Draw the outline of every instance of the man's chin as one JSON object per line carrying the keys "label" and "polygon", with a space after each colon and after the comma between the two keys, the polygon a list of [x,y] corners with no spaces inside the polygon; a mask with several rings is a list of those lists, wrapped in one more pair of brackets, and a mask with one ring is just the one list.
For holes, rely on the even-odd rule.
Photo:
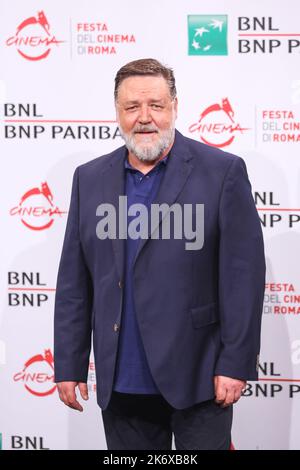
{"label": "man's chin", "polygon": [[151,162],[157,160],[162,155],[163,151],[164,150],[158,149],[153,150],[152,146],[146,146],[140,147],[136,146],[133,152],[134,155],[141,161],[147,162]]}
{"label": "man's chin", "polygon": [[136,146],[150,147],[156,144],[157,140],[157,134],[153,133],[149,134],[139,134],[135,135],[134,141]]}

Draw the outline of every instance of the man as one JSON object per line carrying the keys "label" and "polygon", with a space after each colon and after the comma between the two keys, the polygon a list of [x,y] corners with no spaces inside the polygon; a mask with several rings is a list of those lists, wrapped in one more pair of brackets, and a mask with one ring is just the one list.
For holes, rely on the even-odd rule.
{"label": "man", "polygon": [[[83,411],[76,397],[76,386],[84,400],[88,399],[87,378],[92,330],[97,380],[97,399],[101,408],[108,449],[170,449],[173,433],[177,449],[229,449],[233,403],[238,401],[247,381],[257,379],[265,269],[262,233],[243,159],[184,137],[175,128],[178,107],[173,71],[153,59],[142,59],[127,64],[118,71],[115,81],[115,100],[117,119],[126,146],[78,167],[75,172],[68,220],[58,276],[55,313],[55,376],[61,401],[72,408]],[[196,243],[198,234],[194,230],[195,246],[185,230],[180,239],[175,221],[167,237],[157,235],[172,211],[175,220],[179,209],[185,223],[192,222],[199,232],[203,230],[203,243]],[[142,218],[137,225],[134,216],[145,209],[148,213],[159,204],[167,208],[154,224],[141,228]],[[199,206],[204,207],[204,218],[199,226],[197,219]],[[108,216],[114,213],[110,208],[116,208],[116,220],[112,224]],[[120,196],[126,197],[126,205],[119,206]],[[190,222],[184,211],[189,208]]]}

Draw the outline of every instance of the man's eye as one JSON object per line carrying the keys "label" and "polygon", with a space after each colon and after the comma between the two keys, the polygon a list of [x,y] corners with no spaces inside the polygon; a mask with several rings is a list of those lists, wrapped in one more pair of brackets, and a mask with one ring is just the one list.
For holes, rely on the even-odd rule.
{"label": "man's eye", "polygon": [[152,104],[151,108],[152,107],[154,109],[162,109],[162,106],[157,104]]}
{"label": "man's eye", "polygon": [[127,111],[133,111],[137,109],[137,106],[129,106],[131,107],[127,107],[126,110]]}

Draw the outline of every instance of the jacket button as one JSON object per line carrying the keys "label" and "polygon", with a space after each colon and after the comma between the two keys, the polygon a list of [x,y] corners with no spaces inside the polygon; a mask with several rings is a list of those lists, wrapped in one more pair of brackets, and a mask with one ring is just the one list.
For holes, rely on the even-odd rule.
{"label": "jacket button", "polygon": [[113,327],[114,331],[117,332],[119,331],[119,326],[116,322]]}
{"label": "jacket button", "polygon": [[123,286],[123,284],[121,280],[118,282],[119,289],[120,288],[124,287]]}

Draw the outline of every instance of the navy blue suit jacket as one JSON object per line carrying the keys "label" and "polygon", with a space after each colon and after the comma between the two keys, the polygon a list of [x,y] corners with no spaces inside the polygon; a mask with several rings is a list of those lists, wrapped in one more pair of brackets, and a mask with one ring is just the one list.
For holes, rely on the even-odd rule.
{"label": "navy blue suit jacket", "polygon": [[[164,177],[154,202],[171,204],[204,203],[205,225],[204,247],[199,251],[185,250],[186,240],[145,239],[141,241],[134,264],[134,292],[138,324],[153,378],[165,399],[176,408],[181,409],[214,397],[214,374],[247,380],[257,380],[260,333],[265,277],[265,265],[262,232],[244,162],[241,158],[186,138],[177,131]],[[121,320],[124,266],[124,240],[99,240],[96,235],[96,226],[99,218],[96,214],[97,205],[108,202],[118,207],[118,196],[124,194],[124,162],[127,152],[124,146],[110,153],[80,166],[75,170],[69,214],[58,275],[55,308],[55,381],[87,381],[88,367],[92,335],[96,368],[98,404],[104,409],[108,406],[112,389]]]}

